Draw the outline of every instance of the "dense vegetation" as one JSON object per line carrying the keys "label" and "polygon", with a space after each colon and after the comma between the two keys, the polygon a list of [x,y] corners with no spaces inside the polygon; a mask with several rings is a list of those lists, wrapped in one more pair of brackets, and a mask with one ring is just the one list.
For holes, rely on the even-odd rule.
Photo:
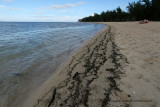
{"label": "dense vegetation", "polygon": [[104,12],[104,11],[100,14],[94,13],[94,15],[92,16],[86,17],[82,19],[79,19],[79,22],[101,22],[118,21],[133,21],[146,19],[156,21],[158,21],[156,20],[160,21],[160,0],[140,0],[136,2],[129,3],[127,7],[126,7],[128,11],[127,12],[123,11],[122,10],[119,6],[116,10],[108,11]]}

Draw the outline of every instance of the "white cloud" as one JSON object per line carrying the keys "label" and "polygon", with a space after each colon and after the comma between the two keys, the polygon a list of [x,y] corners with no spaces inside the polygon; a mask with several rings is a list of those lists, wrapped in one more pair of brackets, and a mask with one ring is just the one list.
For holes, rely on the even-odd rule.
{"label": "white cloud", "polygon": [[3,5],[0,5],[0,9],[1,8],[9,10],[22,10],[24,8],[14,8]]}
{"label": "white cloud", "polygon": [[75,22],[79,19],[81,18],[78,16],[61,16],[49,15],[39,16],[41,15],[37,16],[31,16],[32,18],[32,20],[39,21],[46,21],[44,22],[48,21],[59,22]]}
{"label": "white cloud", "polygon": [[0,16],[0,21],[5,21],[5,18],[2,16]]}
{"label": "white cloud", "polygon": [[8,2],[12,2],[14,0],[3,0],[1,1]]}
{"label": "white cloud", "polygon": [[93,14],[90,15],[93,16],[94,16],[94,12]]}
{"label": "white cloud", "polygon": [[41,15],[45,13],[39,12],[33,12],[35,13],[31,13],[34,14]]}
{"label": "white cloud", "polygon": [[30,17],[37,18],[47,18],[54,17],[56,16],[50,15],[51,16],[47,15],[49,16],[45,15],[47,16],[32,16]]}
{"label": "white cloud", "polygon": [[40,7],[39,9],[45,10],[58,9],[72,7],[74,7],[85,4],[87,2],[80,2],[75,4],[71,4],[59,5],[51,5],[47,7]]}
{"label": "white cloud", "polygon": [[21,15],[21,17],[17,16],[10,17],[4,16],[0,16],[0,21],[15,22],[77,22],[77,20],[83,18],[80,16],[69,16],[61,15],[63,16],[49,15],[35,15],[31,16],[25,15]]}

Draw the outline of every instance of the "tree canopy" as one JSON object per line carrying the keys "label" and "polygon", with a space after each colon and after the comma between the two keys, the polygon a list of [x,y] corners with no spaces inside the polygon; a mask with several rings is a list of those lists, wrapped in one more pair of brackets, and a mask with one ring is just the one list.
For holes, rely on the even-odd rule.
{"label": "tree canopy", "polygon": [[110,11],[106,11],[105,13],[105,11],[101,12],[101,14],[94,13],[94,15],[92,16],[85,17],[81,19],[79,19],[79,22],[102,22],[119,21],[133,21],[146,19],[156,21],[160,21],[160,0],[140,0],[136,2],[129,3],[127,7],[126,7],[128,11],[126,12],[124,11],[119,7],[114,10]]}

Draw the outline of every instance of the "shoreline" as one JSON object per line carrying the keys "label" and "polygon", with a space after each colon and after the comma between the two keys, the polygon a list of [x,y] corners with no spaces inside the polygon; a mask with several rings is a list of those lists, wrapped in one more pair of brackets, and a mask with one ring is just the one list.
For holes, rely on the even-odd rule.
{"label": "shoreline", "polygon": [[[27,99],[39,89],[52,75],[64,61],[68,59],[68,57],[80,47],[82,46],[84,42],[93,36],[105,26],[100,24],[66,23],[38,23],[40,24],[32,23],[23,24],[25,23],[19,23],[17,27],[14,31],[18,32],[12,34],[14,35],[7,34],[2,30],[2,35],[7,35],[0,40],[5,40],[0,44],[6,44],[0,48],[1,52],[6,54],[1,54],[0,66],[1,70],[0,85],[1,90],[0,93],[0,106],[6,107],[11,106],[21,107]],[[8,34],[12,30],[7,26],[16,26],[16,23],[4,23],[4,28],[8,28]],[[8,39],[4,39],[12,36],[16,38],[21,38],[19,39],[13,39],[12,42]],[[22,32],[25,28],[28,31]],[[8,48],[12,46],[14,48]],[[23,38],[23,41],[20,39]],[[21,32],[21,34],[17,33]],[[21,28],[23,29],[18,29]]]}
{"label": "shoreline", "polygon": [[[141,61],[146,57],[145,52],[152,52],[153,49],[159,59],[158,49],[160,49],[156,44],[159,44],[158,40],[160,40],[158,28],[160,27],[158,22],[152,22],[147,25],[141,25],[136,22],[122,22],[118,23],[114,22],[98,23],[99,24],[106,24],[108,26],[98,33],[93,37],[84,43],[84,45],[77,50],[51,78],[38,90],[36,94],[31,97],[25,104],[24,106],[28,107],[32,106],[37,107],[42,107],[49,106],[47,107],[66,106],[86,106],[90,107],[101,106],[103,107],[108,106],[133,106],[135,107],[159,105],[158,101],[159,97],[158,79],[160,75],[158,72],[159,67],[158,66],[158,60],[155,59],[145,59],[146,63],[139,62]],[[154,74],[148,71],[153,68],[156,72],[156,79],[152,79],[155,78],[149,75]],[[148,35],[152,35],[155,36],[151,38],[158,42],[153,42]],[[152,60],[152,65],[151,67],[148,64],[150,60]],[[148,45],[149,41],[151,45],[147,51]],[[146,70],[145,65],[149,66]],[[133,102],[137,100],[142,102]],[[154,45],[156,48],[152,49]],[[147,42],[142,40],[148,40]],[[149,90],[145,88],[149,87]],[[146,89],[146,92],[142,91]]]}
{"label": "shoreline", "polygon": [[[121,61],[125,63],[126,60],[125,57],[119,53],[118,49],[114,42],[114,33],[115,33],[114,29],[109,26],[105,28],[96,35],[86,42],[85,42],[83,46],[77,50],[61,68],[57,73],[53,75],[50,79],[37,93],[34,97],[34,98],[29,100],[31,105],[27,105],[28,103],[24,104],[27,106],[38,106],[36,107],[43,106],[57,106],[64,105],[62,106],[68,105],[73,106],[71,105],[84,106],[97,106],[101,105],[104,106],[108,105],[109,98],[112,93],[113,89],[117,93],[122,94],[127,98],[128,95],[126,93],[122,93],[118,87],[117,83],[119,79],[123,74],[122,72],[118,72],[121,67],[122,67],[117,58],[115,57],[124,57]],[[124,107],[128,103],[123,103]],[[91,94],[89,97],[89,93],[93,93],[91,97]],[[75,101],[73,100],[77,98],[79,98]],[[95,89],[97,88],[96,87],[102,87],[100,88]],[[40,99],[38,100],[36,102],[36,99]],[[96,99],[94,98],[97,97]]]}

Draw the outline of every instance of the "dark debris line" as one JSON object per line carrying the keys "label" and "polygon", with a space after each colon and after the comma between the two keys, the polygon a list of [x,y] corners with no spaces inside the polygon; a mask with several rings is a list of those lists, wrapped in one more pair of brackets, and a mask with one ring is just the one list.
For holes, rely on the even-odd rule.
{"label": "dark debris line", "polygon": [[[37,106],[41,104],[47,105],[48,103],[48,107],[52,106],[56,107],[60,106],[61,107],[69,106],[70,107],[77,107],[81,105],[86,106],[84,107],[89,107],[88,103],[88,99],[90,94],[90,89],[89,85],[96,79],[98,78],[98,75],[97,74],[100,67],[104,65],[104,64],[107,60],[106,55],[108,41],[112,43],[112,53],[110,57],[112,59],[112,63],[114,63],[115,67],[112,69],[106,69],[106,71],[111,73],[113,76],[106,78],[110,84],[109,90],[108,88],[105,93],[104,93],[106,97],[102,101],[102,105],[99,106],[103,107],[107,107],[110,100],[110,95],[113,90],[117,91],[121,91],[118,87],[117,83],[116,82],[117,78],[119,81],[120,77],[121,76],[118,75],[123,73],[119,70],[123,68],[123,67],[119,61],[122,57],[126,62],[126,58],[121,54],[119,54],[119,51],[117,46],[115,45],[114,40],[114,34],[112,34],[111,30],[111,26],[108,31],[103,33],[91,43],[88,45],[86,47],[88,53],[86,55],[85,53],[78,59],[76,59],[76,56],[73,56],[71,63],[70,62],[69,66],[67,70],[63,72],[68,72],[68,78],[64,81],[61,82],[57,87],[52,90],[52,94],[53,93],[50,99],[45,100],[44,97],[38,101],[38,103],[34,106]],[[80,73],[81,72],[75,72],[75,73],[72,77],[72,74],[77,65],[82,64],[82,60],[86,62],[83,65],[84,68],[85,66],[85,71]],[[62,89],[63,88],[67,89],[69,93],[64,99],[64,95],[63,95],[60,93],[58,93],[58,90]],[[98,53],[99,49],[103,51],[103,53]],[[98,41],[99,38],[104,38],[100,40],[102,41]],[[83,51],[79,53],[77,54],[82,54],[83,52]],[[120,59],[117,58],[117,56],[120,56]],[[94,44],[98,42],[98,45]],[[101,59],[100,61],[96,59]],[[72,63],[75,61],[77,63]],[[95,45],[95,47],[93,47],[94,45]],[[90,49],[93,48],[95,49]],[[92,61],[90,60],[93,59]],[[70,86],[68,85],[71,84]]]}

